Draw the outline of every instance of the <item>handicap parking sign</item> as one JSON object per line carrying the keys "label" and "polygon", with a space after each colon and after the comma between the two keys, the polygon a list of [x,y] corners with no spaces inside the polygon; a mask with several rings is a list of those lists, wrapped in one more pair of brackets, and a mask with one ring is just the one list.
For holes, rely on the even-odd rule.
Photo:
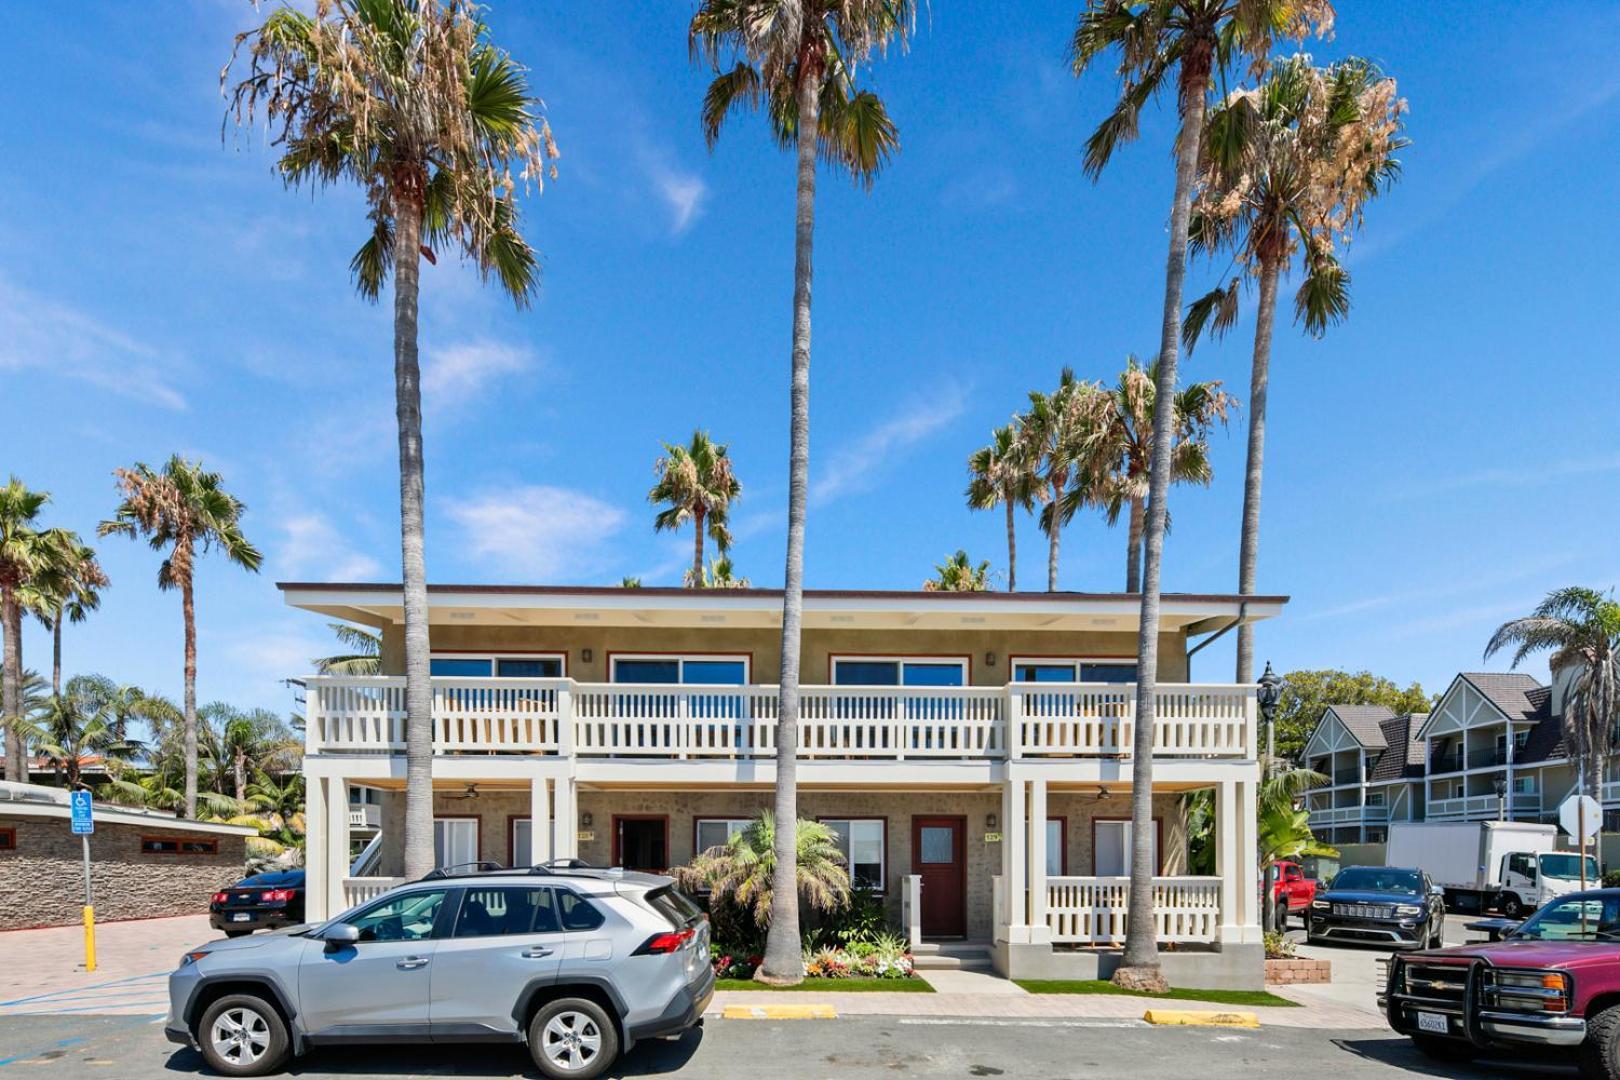
{"label": "handicap parking sign", "polygon": [[83,790],[76,790],[71,793],[71,832],[76,835],[88,835],[94,832],[91,791]]}

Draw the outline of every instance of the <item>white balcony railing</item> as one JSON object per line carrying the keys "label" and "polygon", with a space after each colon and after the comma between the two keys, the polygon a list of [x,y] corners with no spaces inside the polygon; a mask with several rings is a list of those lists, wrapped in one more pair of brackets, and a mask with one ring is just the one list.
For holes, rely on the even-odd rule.
{"label": "white balcony railing", "polygon": [[[727,686],[584,684],[568,679],[437,678],[432,679],[432,721],[436,754],[521,753],[588,757],[771,758],[774,753],[779,690],[769,685]],[[798,753],[806,759],[933,758],[964,760],[1048,757],[1130,757],[1134,742],[1135,687],[1128,684],[1017,684],[1001,687],[902,687],[802,686]],[[404,750],[405,680],[401,676],[306,678],[306,736],[308,753],[392,753]],[[1254,757],[1255,695],[1252,686],[1166,683],[1156,693],[1155,754],[1167,757]]]}
{"label": "white balcony railing", "polygon": [[1455,820],[1487,820],[1496,818],[1503,810],[1510,816],[1526,814],[1535,815],[1541,811],[1540,794],[1533,792],[1517,792],[1506,796],[1505,803],[1493,794],[1461,798],[1433,799],[1427,805],[1426,818],[1432,821]]}
{"label": "white balcony railing", "polygon": [[374,804],[350,804],[348,808],[348,819],[350,828],[375,829],[380,828],[381,822],[381,807]]}
{"label": "white balcony railing", "polygon": [[[1054,942],[1117,943],[1126,939],[1129,877],[1051,877],[1047,879],[1047,920]],[[1153,882],[1153,909],[1157,939],[1169,942],[1211,942],[1216,939],[1220,920],[1221,877],[1154,877]]]}
{"label": "white balcony railing", "polygon": [[404,883],[406,879],[398,877],[351,877],[343,879],[343,902],[345,910],[370,900],[396,886]]}
{"label": "white balcony railing", "polygon": [[1382,805],[1331,807],[1310,810],[1309,823],[1312,827],[1345,824],[1359,824],[1363,822],[1386,822],[1389,818],[1389,807]]}

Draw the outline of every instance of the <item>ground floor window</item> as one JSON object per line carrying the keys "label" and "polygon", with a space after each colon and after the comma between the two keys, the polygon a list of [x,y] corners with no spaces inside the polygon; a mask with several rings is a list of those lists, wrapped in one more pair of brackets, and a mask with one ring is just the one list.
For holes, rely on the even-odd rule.
{"label": "ground floor window", "polygon": [[856,686],[964,686],[968,677],[968,659],[952,657],[885,657],[847,656],[832,658],[832,680],[835,685]]}
{"label": "ground floor window", "polygon": [[476,863],[479,859],[479,819],[475,817],[434,817],[434,830],[435,866],[442,867]]}
{"label": "ground floor window", "polygon": [[713,848],[727,845],[732,839],[746,830],[753,819],[741,818],[701,818],[694,821],[694,852],[700,854]]}
{"label": "ground floor window", "polygon": [[886,821],[880,818],[867,819],[823,819],[823,823],[832,831],[840,851],[845,858],[853,887],[883,891],[886,887]]}
{"label": "ground floor window", "polygon": [[[1093,819],[1093,874],[1105,877],[1124,877],[1130,875],[1133,846],[1132,837],[1132,822],[1127,819]],[[1154,818],[1154,834],[1150,842],[1155,875],[1162,872],[1162,819]]]}
{"label": "ground floor window", "polygon": [[430,673],[435,676],[521,678],[559,678],[565,674],[565,655],[560,653],[491,654],[435,653],[430,657]]}
{"label": "ground floor window", "polygon": [[637,654],[633,655],[615,655],[610,658],[610,680],[616,683],[643,684],[746,685],[749,677],[749,659],[748,655],[706,654]]}
{"label": "ground floor window", "polygon": [[14,827],[0,827],[0,851],[12,851],[16,849],[16,831]]}
{"label": "ground floor window", "polygon": [[143,854],[211,855],[218,853],[218,839],[171,837],[141,837],[140,849]]}
{"label": "ground floor window", "polygon": [[1062,683],[1082,682],[1091,683],[1135,683],[1137,666],[1135,660],[1110,658],[1089,659],[1085,658],[1022,658],[1014,657],[1012,661],[1013,681],[1023,683],[1057,682]]}
{"label": "ground floor window", "polygon": [[532,819],[527,817],[511,817],[509,821],[508,851],[510,864],[514,866],[530,866],[534,864],[532,839],[533,841]]}

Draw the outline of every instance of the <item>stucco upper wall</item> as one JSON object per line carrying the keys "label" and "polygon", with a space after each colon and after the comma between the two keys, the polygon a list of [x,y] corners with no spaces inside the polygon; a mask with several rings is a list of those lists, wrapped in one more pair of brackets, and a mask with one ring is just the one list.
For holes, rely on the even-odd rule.
{"label": "stucco upper wall", "polygon": [[[773,628],[623,627],[498,627],[473,625],[432,627],[431,647],[436,651],[555,652],[567,654],[566,673],[582,682],[608,682],[610,655],[636,653],[742,653],[751,656],[751,680],[756,683],[774,683],[779,677],[779,631]],[[968,658],[971,684],[996,687],[1009,681],[1011,657],[1135,658],[1135,632],[1048,632],[1009,630],[806,629],[803,633],[800,676],[806,684],[828,683],[834,655],[931,655]],[[1189,681],[1185,632],[1161,633],[1159,679],[1169,682]],[[383,629],[383,671],[390,674],[403,673],[403,627],[393,623]],[[987,654],[994,654],[994,664],[987,663]]]}

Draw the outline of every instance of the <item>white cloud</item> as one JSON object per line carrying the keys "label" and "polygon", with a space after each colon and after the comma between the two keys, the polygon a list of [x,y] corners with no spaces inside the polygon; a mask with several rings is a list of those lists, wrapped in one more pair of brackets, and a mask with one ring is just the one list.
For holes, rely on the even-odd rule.
{"label": "white cloud", "polygon": [[876,485],[883,472],[908,449],[956,420],[965,411],[967,394],[964,387],[952,381],[943,381],[929,397],[912,399],[902,405],[892,417],[855,442],[833,452],[811,486],[811,499],[822,504],[846,495],[866,491]]}
{"label": "white cloud", "polygon": [[678,171],[663,165],[656,165],[651,168],[651,179],[655,189],[666,204],[670,214],[672,235],[680,235],[700,216],[708,194],[707,184],[695,174]]}
{"label": "white cloud", "polygon": [[504,376],[527,372],[535,366],[535,356],[527,350],[486,340],[474,340],[431,351],[423,366],[422,389],[425,405],[430,408],[453,407],[475,398],[492,382]]}
{"label": "white cloud", "polygon": [[530,581],[555,582],[595,572],[608,561],[603,545],[623,527],[628,515],[623,510],[579,491],[544,485],[531,485],[447,503],[448,514],[463,533],[460,543],[471,555]]}
{"label": "white cloud", "polygon": [[158,350],[102,322],[83,311],[0,280],[0,371],[31,370],[75,379],[128,398],[176,410],[187,409],[185,396],[169,382],[170,359]]}
{"label": "white cloud", "polygon": [[277,573],[290,579],[329,581],[369,581],[381,576],[382,566],[378,560],[349,546],[337,529],[323,516],[316,512],[283,516],[279,522],[285,536],[276,553]]}

